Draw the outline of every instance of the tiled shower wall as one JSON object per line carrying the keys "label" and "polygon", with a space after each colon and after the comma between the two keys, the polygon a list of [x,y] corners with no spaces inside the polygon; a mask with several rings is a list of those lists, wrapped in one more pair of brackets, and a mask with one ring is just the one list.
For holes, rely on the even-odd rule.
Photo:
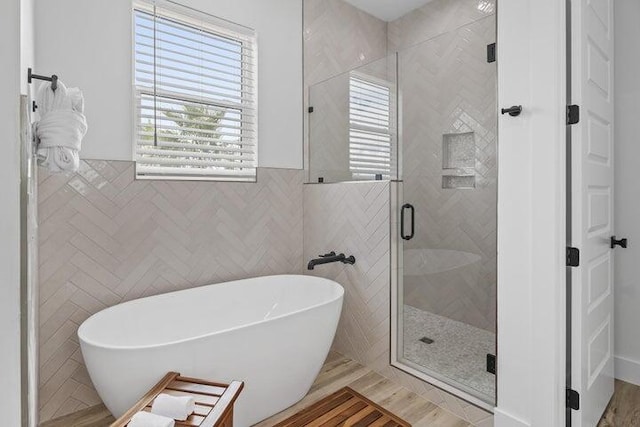
{"label": "tiled shower wall", "polygon": [[76,333],[78,326],[90,315],[106,307],[139,297],[246,277],[285,273],[300,273],[302,266],[302,170],[259,169],[257,184],[172,181],[134,181],[133,162],[82,161],[79,174],[51,175],[40,169],[39,183],[40,293],[40,414],[43,421],[100,403],[83,364]]}

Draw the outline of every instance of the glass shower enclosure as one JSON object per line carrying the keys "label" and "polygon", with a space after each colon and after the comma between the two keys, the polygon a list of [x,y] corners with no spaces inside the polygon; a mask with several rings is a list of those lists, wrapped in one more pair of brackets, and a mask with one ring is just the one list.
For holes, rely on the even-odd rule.
{"label": "glass shower enclosure", "polygon": [[489,47],[495,40],[495,16],[490,16],[398,52],[400,153],[399,175],[402,181],[395,196],[399,218],[397,222],[396,281],[393,292],[392,364],[489,410],[495,405],[497,242],[497,88],[496,64],[488,58]]}
{"label": "glass shower enclosure", "polygon": [[373,180],[392,180],[391,345],[391,365],[488,410],[492,410],[495,400],[497,241],[497,65],[487,56],[496,37],[496,14],[488,14],[480,19],[409,46],[403,46],[388,56],[309,87],[309,100],[315,111],[309,117],[309,183]]}

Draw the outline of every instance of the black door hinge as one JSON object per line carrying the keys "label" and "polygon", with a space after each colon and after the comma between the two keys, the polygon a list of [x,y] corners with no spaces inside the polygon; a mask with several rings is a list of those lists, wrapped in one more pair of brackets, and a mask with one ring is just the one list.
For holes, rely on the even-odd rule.
{"label": "black door hinge", "polygon": [[570,105],[568,106],[567,107],[567,125],[571,125],[576,124],[579,122],[580,118],[580,109],[578,105]]}
{"label": "black door hinge", "polygon": [[576,267],[579,266],[580,258],[580,252],[578,248],[571,247],[567,247],[566,250],[566,266],[572,267]]}
{"label": "black door hinge", "polygon": [[308,109],[308,113],[313,113],[314,111],[314,107],[312,106],[311,105]]}
{"label": "black door hinge", "polygon": [[496,373],[496,356],[492,354],[487,354],[486,357],[486,370],[487,372],[495,375]]}
{"label": "black door hinge", "polygon": [[572,389],[567,389],[566,392],[566,407],[575,410],[579,410],[580,408],[580,396],[578,392]]}
{"label": "black door hinge", "polygon": [[492,63],[496,61],[496,43],[492,43],[492,44],[487,45],[487,61],[488,63]]}

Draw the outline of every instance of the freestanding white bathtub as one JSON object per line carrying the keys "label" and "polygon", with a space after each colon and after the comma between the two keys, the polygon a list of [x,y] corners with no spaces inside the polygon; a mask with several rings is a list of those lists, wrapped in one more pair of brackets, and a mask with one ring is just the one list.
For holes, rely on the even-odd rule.
{"label": "freestanding white bathtub", "polygon": [[248,279],[191,289],[135,300],[105,309],[86,320],[78,330],[82,353],[90,376],[101,398],[115,417],[120,416],[169,371],[176,371],[186,376],[197,377],[221,382],[235,380],[245,381],[245,387],[235,406],[235,426],[247,427],[294,404],[306,395],[326,358],[335,334],[342,306],[344,288],[330,280],[309,276],[283,275]]}

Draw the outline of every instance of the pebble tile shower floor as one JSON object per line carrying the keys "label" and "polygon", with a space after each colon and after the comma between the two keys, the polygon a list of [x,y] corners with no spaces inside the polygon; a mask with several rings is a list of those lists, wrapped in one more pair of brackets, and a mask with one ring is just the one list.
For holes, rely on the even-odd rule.
{"label": "pebble tile shower floor", "polygon": [[[494,333],[418,309],[408,305],[404,305],[404,358],[418,365],[445,376],[480,393],[490,400],[494,400],[495,392],[495,375],[486,371],[486,360],[487,354],[495,354],[496,340]],[[424,341],[434,341],[429,344]]]}

